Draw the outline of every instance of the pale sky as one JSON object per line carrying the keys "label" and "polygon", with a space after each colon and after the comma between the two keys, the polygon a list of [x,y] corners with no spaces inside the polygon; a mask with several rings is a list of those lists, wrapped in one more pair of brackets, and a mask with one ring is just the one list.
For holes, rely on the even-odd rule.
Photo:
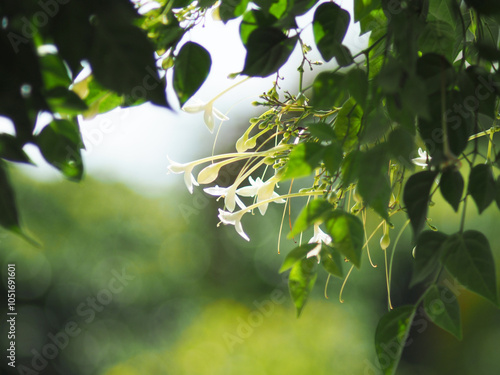
{"label": "pale sky", "polygon": [[[168,94],[173,111],[147,104],[138,107],[115,110],[89,121],[79,121],[87,150],[83,154],[87,174],[102,180],[122,182],[141,193],[160,194],[171,184],[183,184],[181,175],[167,175],[167,155],[173,160],[182,163],[210,155],[219,123],[212,135],[203,123],[203,113],[191,114],[180,111],[173,93],[169,89]],[[230,21],[225,25],[219,21],[214,21],[209,14],[204,26],[199,26],[192,30],[183,41],[193,41],[202,45],[210,52],[212,59],[212,68],[209,76],[194,98],[207,102],[219,93],[243,78],[239,77],[232,80],[227,78],[228,74],[242,70],[245,57],[245,50],[239,38],[239,19]],[[250,105],[264,92],[270,90],[274,79],[274,75],[264,79],[253,78],[234,88],[215,102],[215,107],[231,119],[223,123],[217,143],[219,149],[234,149],[234,144],[239,137],[252,114],[256,114],[263,110]],[[26,150],[39,167],[24,166],[20,168],[33,178],[48,179],[61,178],[59,173],[44,161],[34,146],[27,146]],[[280,70],[281,76],[288,77],[280,87],[297,93],[297,68],[302,60],[298,45],[290,59]],[[359,39],[359,28],[351,26],[345,42],[354,53],[367,45],[366,37]],[[312,61],[323,60],[314,47],[312,29],[310,25],[301,36],[314,48],[308,56]],[[314,9],[296,20],[301,28],[312,21]],[[0,131],[11,132],[12,125],[0,117]],[[333,60],[320,69],[331,69],[336,66]],[[344,3],[345,9],[351,12],[352,2]],[[317,74],[318,68],[312,74]],[[311,74],[306,68],[306,74]]]}

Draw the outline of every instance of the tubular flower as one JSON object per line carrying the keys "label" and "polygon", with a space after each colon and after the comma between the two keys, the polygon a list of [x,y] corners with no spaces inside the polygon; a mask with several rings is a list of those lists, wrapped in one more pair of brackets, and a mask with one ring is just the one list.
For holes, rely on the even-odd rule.
{"label": "tubular flower", "polygon": [[[216,185],[215,187],[211,187],[203,189],[206,193],[210,195],[219,197],[226,198],[227,195],[230,188],[228,187],[220,187]],[[239,197],[235,195],[235,201],[238,206],[242,209],[246,208],[246,207]]]}
{"label": "tubular flower", "polygon": [[183,106],[182,110],[188,113],[193,113],[204,112],[204,121],[207,127],[212,134],[214,129],[215,123],[215,118],[216,118],[222,121],[226,121],[230,119],[212,105],[217,97],[207,103],[206,103],[197,99],[194,99],[192,104]]}
{"label": "tubular flower", "polygon": [[314,224],[314,233],[313,237],[309,240],[309,243],[318,243],[316,244],[318,245],[308,252],[307,257],[308,258],[316,256],[319,264],[320,258],[320,256],[319,256],[322,246],[323,243],[327,245],[331,243],[332,239],[329,235],[325,233],[319,228],[319,224]]}
{"label": "tubular flower", "polygon": [[[271,177],[268,181],[264,182],[258,177],[255,181],[251,176],[249,178],[250,186],[243,187],[235,191],[241,196],[249,197],[253,197],[257,196],[257,204],[263,201],[273,198],[278,198],[280,194],[274,192],[274,188],[278,180],[276,177]],[[261,214],[264,215],[268,207],[268,203],[264,203],[258,207]],[[285,203],[285,200],[281,199],[278,199],[274,202],[279,203]]]}
{"label": "tubular flower", "polygon": [[234,225],[236,230],[239,235],[245,239],[245,240],[250,241],[249,237],[247,235],[243,230],[241,222],[241,220],[242,216],[248,211],[242,210],[237,212],[231,213],[233,212],[229,212],[219,209],[219,214],[218,216],[222,223],[226,225]]}
{"label": "tubular flower", "polygon": [[422,148],[419,148],[418,151],[419,157],[417,158],[412,159],[412,161],[415,165],[423,167],[427,167],[431,159],[431,157],[429,157],[426,151],[422,150]]}
{"label": "tubular flower", "polygon": [[192,169],[196,165],[192,163],[181,164],[173,161],[167,156],[167,158],[170,164],[168,167],[168,173],[180,174],[184,173],[184,181],[188,190],[192,194],[193,192],[193,185],[199,185],[192,173]]}

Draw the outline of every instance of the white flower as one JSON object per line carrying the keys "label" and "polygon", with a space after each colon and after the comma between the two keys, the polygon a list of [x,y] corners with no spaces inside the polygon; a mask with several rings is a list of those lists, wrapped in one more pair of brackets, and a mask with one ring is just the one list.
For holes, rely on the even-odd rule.
{"label": "white flower", "polygon": [[188,113],[193,113],[204,112],[204,121],[207,127],[211,133],[213,133],[215,122],[214,117],[222,121],[226,121],[230,119],[222,113],[213,106],[214,100],[207,103],[197,99],[193,99],[193,104],[183,106],[182,110]]}
{"label": "white flower", "polygon": [[430,162],[431,158],[432,157],[428,156],[427,152],[422,150],[422,148],[419,148],[418,151],[419,157],[417,158],[412,159],[412,162],[416,165],[423,167],[427,167],[428,166],[428,162]]}
{"label": "white flower", "polygon": [[[257,204],[263,201],[274,198],[279,198],[279,194],[273,191],[278,179],[272,176],[268,181],[264,182],[258,177],[255,181],[251,176],[249,178],[250,186],[243,187],[235,191],[241,196],[250,197],[257,196]],[[264,203],[258,207],[261,214],[264,215],[268,207],[268,203]],[[274,201],[277,203],[285,203],[285,200],[281,199],[278,199]]]}
{"label": "white flower", "polygon": [[241,220],[242,216],[248,211],[240,211],[232,213],[233,212],[229,212],[219,209],[219,214],[218,216],[222,223],[226,225],[234,225],[236,230],[239,235],[245,239],[245,240],[250,241],[249,237],[246,234],[243,230],[241,222]]}
{"label": "white flower", "polygon": [[184,181],[188,190],[192,195],[193,191],[193,185],[199,185],[192,173],[192,169],[196,165],[192,163],[181,164],[173,161],[167,156],[167,158],[170,164],[168,167],[168,173],[180,174],[184,173]]}
{"label": "white flower", "polygon": [[326,244],[327,245],[331,243],[332,239],[329,235],[325,233],[319,228],[319,224],[314,224],[314,233],[313,237],[309,240],[309,243],[317,243],[317,245],[313,249],[308,252],[307,257],[308,258],[316,256],[319,264],[320,259],[319,255],[322,247],[322,243]]}
{"label": "white flower", "polygon": [[[227,195],[230,188],[228,187],[220,187],[216,185],[215,187],[211,187],[203,189],[206,193],[210,195],[215,196],[226,198]],[[235,195],[235,201],[238,206],[242,209],[246,208],[246,207],[239,197]]]}

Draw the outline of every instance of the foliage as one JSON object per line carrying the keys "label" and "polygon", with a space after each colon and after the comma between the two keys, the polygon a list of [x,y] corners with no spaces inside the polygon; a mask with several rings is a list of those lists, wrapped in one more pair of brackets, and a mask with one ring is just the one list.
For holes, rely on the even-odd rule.
{"label": "foliage", "polygon": [[[360,268],[366,245],[379,228],[384,228],[380,245],[386,257],[394,215],[408,215],[416,245],[414,282],[425,286],[423,294],[409,305],[392,307],[390,295],[390,269],[386,269],[389,312],[380,319],[374,339],[382,373],[394,374],[418,308],[422,302],[432,321],[460,338],[461,332],[457,302],[441,284],[445,270],[468,289],[499,305],[494,258],[487,238],[478,230],[465,230],[466,207],[471,197],[480,214],[495,203],[500,208],[499,157],[495,137],[498,127],[500,9],[496,1],[422,0],[355,0],[353,15],[332,2],[307,1],[160,1],[147,11],[136,12],[150,2],[129,3],[125,0],[54,3],[50,11],[28,0],[0,5],[2,23],[0,49],[2,53],[0,113],[14,121],[16,137],[1,137],[0,157],[6,161],[29,162],[21,149],[27,142],[37,145],[46,159],[70,179],[79,180],[83,173],[80,151],[82,146],[76,115],[91,116],[122,106],[132,106],[148,101],[168,108],[165,90],[168,70],[173,69],[173,89],[187,112],[204,111],[207,127],[213,131],[214,119],[227,120],[212,104],[194,105],[189,102],[209,74],[212,59],[203,46],[190,42],[182,44],[182,38],[213,7],[224,23],[241,16],[240,35],[247,53],[240,75],[255,77],[277,76],[273,87],[255,104],[266,108],[236,143],[237,153],[218,155],[184,164],[171,163],[169,171],[184,174],[187,187],[214,182],[222,168],[234,162],[245,162],[231,186],[206,188],[206,193],[224,198],[224,209],[219,209],[219,219],[249,241],[242,227],[242,217],[256,208],[264,215],[270,203],[282,203],[288,208],[292,198],[307,197],[308,201],[291,230],[291,237],[313,227],[312,246],[299,246],[285,261],[283,271],[290,268],[290,293],[300,314],[322,266],[331,275],[344,277],[338,257],[352,264],[346,279],[354,267]],[[461,211],[461,224],[454,233],[428,232],[423,228],[437,229],[430,224],[429,211],[438,190],[455,212]],[[1,226],[20,232],[14,197],[2,161],[0,179]],[[298,68],[298,87],[295,93],[281,92],[279,70],[298,46],[304,56]],[[316,75],[312,84],[304,87],[304,70],[320,64],[309,60],[307,53],[316,47],[326,63],[334,58],[338,67]],[[361,34],[370,33],[367,47],[354,53],[343,42],[352,18],[360,26]],[[312,26],[315,47],[307,45],[295,19],[310,10],[314,12]],[[278,183],[307,177],[310,186],[281,195],[274,191]],[[32,134],[38,114],[49,111],[54,120],[38,134]],[[372,235],[365,233],[367,213],[372,212],[382,220]],[[445,315],[436,316],[430,307],[436,299],[445,304]],[[79,80],[83,61],[90,65],[92,75]],[[211,162],[196,178],[192,173],[194,167]],[[254,197],[254,202],[247,206],[242,200]],[[46,45],[58,47],[47,53]],[[250,186],[239,187],[248,178]]]}

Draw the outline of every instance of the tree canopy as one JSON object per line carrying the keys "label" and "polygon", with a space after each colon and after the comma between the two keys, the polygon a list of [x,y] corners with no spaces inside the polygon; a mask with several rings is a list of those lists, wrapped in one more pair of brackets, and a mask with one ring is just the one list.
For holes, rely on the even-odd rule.
{"label": "tree canopy", "polygon": [[[390,267],[387,263],[388,313],[380,318],[374,338],[381,371],[386,375],[394,373],[420,305],[435,324],[461,339],[460,309],[456,297],[444,281],[450,276],[471,291],[499,306],[495,261],[489,241],[479,230],[466,229],[466,211],[475,208],[480,214],[493,205],[500,209],[500,154],[495,133],[499,131],[500,61],[500,4],[493,0],[354,0],[353,14],[335,3],[311,0],[133,1],[24,0],[15,2],[0,1],[0,114],[14,123],[15,135],[0,134],[0,226],[23,235],[7,170],[8,163],[31,163],[23,148],[27,144],[37,145],[45,159],[70,180],[80,181],[84,173],[81,151],[84,147],[77,118],[90,118],[118,107],[129,107],[148,102],[170,109],[165,92],[167,85],[173,89],[185,112],[203,112],[206,125],[212,132],[216,119],[223,121],[228,118],[214,108],[214,102],[193,105],[193,98],[210,73],[212,59],[206,48],[183,37],[210,13],[225,23],[237,19],[246,56],[238,76],[259,77],[276,76],[275,84],[253,104],[264,108],[262,115],[249,120],[249,126],[236,144],[236,153],[216,155],[184,164],[171,162],[169,171],[182,174],[191,193],[195,185],[217,183],[220,171],[234,163],[240,163],[232,184],[226,187],[212,186],[205,189],[208,194],[225,198],[218,217],[223,224],[232,225],[244,239],[251,240],[241,225],[244,215],[257,209],[264,215],[270,203],[289,205],[292,198],[309,198],[289,232],[289,239],[313,228],[314,234],[308,244],[301,244],[287,255],[280,272],[289,272],[290,295],[300,315],[321,268],[334,277],[345,278],[369,256],[368,241],[381,229],[380,246],[387,256],[395,214],[405,216],[412,231],[415,246],[412,284],[424,286],[422,294],[410,304],[392,307],[390,295]],[[429,208],[439,195],[461,216],[460,226],[452,233],[442,233],[430,222]],[[304,57],[298,67],[296,92],[281,90],[279,71],[297,47]],[[370,39],[365,49],[352,53],[344,37],[354,21]],[[304,83],[304,71],[320,64],[307,56],[315,48],[329,68],[316,75],[311,85]],[[295,19],[312,11],[314,44],[308,46]],[[365,232],[367,214],[377,217],[381,223],[371,235]],[[41,113],[50,113],[52,121],[39,132],[33,131]],[[278,195],[274,190],[279,183],[290,184],[289,193]],[[310,187],[293,190],[294,180],[311,181]],[[86,76],[78,76],[86,66],[92,72]],[[207,164],[195,177],[192,170]],[[394,254],[400,234],[391,246]],[[351,268],[346,274],[343,269],[346,261]],[[250,186],[240,186],[248,179]]]}

